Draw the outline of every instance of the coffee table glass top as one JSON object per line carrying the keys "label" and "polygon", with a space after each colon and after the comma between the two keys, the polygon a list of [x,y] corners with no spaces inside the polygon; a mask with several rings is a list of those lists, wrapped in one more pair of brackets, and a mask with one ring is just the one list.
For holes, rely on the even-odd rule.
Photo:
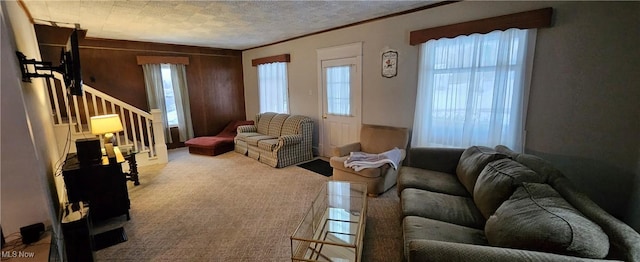
{"label": "coffee table glass top", "polygon": [[292,261],[360,261],[361,257],[363,236],[366,219],[367,197],[367,189],[366,184],[333,181],[329,181],[321,189],[308,211],[291,238],[292,256]]}

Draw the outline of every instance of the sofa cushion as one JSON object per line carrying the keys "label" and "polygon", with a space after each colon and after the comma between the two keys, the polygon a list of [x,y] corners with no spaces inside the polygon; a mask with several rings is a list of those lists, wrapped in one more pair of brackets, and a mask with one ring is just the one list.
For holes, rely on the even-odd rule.
{"label": "sofa cushion", "polygon": [[481,245],[489,245],[484,234],[484,230],[467,227],[436,220],[415,216],[408,216],[403,219],[403,232],[405,242],[416,239],[435,240],[440,241],[462,243]]}
{"label": "sofa cushion", "polygon": [[591,258],[604,258],[609,252],[609,238],[598,225],[583,216],[579,211],[574,208],[564,199],[549,184],[524,183],[514,191],[509,200],[505,201],[489,219],[486,224],[485,233],[489,243],[495,246],[524,249]]}
{"label": "sofa cushion", "polygon": [[457,196],[411,188],[407,188],[402,191],[401,196],[401,203],[402,211],[404,216],[418,216],[442,221],[463,226],[481,229],[484,227],[485,220],[474,204],[472,199],[468,197]]}
{"label": "sofa cushion", "polygon": [[304,121],[309,121],[309,118],[301,115],[293,115],[289,117],[288,117],[283,124],[282,128],[281,135],[288,135],[301,134],[302,130],[301,131],[301,126]]}
{"label": "sofa cushion", "polygon": [[257,133],[268,135],[269,125],[273,117],[277,115],[277,113],[271,112],[266,112],[261,114],[260,114],[256,117],[257,121]]}
{"label": "sofa cushion", "polygon": [[476,182],[473,195],[474,202],[485,218],[487,218],[494,213],[499,206],[511,196],[516,188],[523,182],[544,183],[546,180],[546,175],[537,173],[517,162],[510,159],[500,159],[486,165],[480,174]]}
{"label": "sofa cushion", "polygon": [[239,133],[235,136],[235,140],[241,141],[245,141],[246,143],[246,139],[249,137],[262,135],[262,134],[255,132],[242,132],[244,133]]}
{"label": "sofa cushion", "polygon": [[409,151],[406,162],[408,166],[447,173],[455,175],[457,166],[462,154],[466,150],[463,148],[448,148],[426,147],[414,147],[409,149]]}
{"label": "sofa cushion", "polygon": [[572,182],[557,171],[549,174],[549,180],[548,184],[552,186],[563,198],[584,215],[591,220],[601,226],[602,230],[610,237],[610,249],[606,259],[616,259],[626,261],[640,261],[640,235],[628,225],[608,213],[599,206],[584,193],[578,190]]}
{"label": "sofa cushion", "polygon": [[529,154],[520,154],[514,159],[518,162],[526,166],[534,171],[538,173],[547,175],[549,179],[550,178],[558,176],[562,176],[560,171],[556,168],[549,162],[537,156]]}
{"label": "sofa cushion", "polygon": [[279,139],[264,139],[266,140],[262,140],[258,141],[258,148],[268,151],[273,151],[279,143]]}
{"label": "sofa cushion", "polygon": [[487,164],[493,161],[508,157],[505,155],[497,152],[491,148],[479,146],[473,146],[466,149],[461,156],[456,169],[457,177],[469,193],[473,194],[476,181],[480,173]]}
{"label": "sofa cushion", "polygon": [[413,188],[454,195],[469,197],[470,195],[455,175],[451,174],[406,166],[402,166],[399,171],[397,186],[398,192],[402,192],[403,189],[408,188]]}
{"label": "sofa cushion", "polygon": [[577,189],[576,186],[548,161],[537,156],[529,154],[520,154],[516,159],[517,161],[539,173],[548,173],[548,184],[552,186],[565,200],[587,217],[598,224],[602,225],[602,229],[610,236],[617,236],[611,238],[610,250],[607,258],[617,259],[627,261],[640,261],[640,235],[627,225],[604,210],[599,206],[584,193]]}
{"label": "sofa cushion", "polygon": [[290,115],[286,114],[278,114],[272,118],[269,124],[268,133],[267,131],[266,135],[277,137],[280,136],[282,131],[282,127],[286,119],[290,117]]}
{"label": "sofa cushion", "polygon": [[356,171],[352,168],[343,166],[348,156],[343,156],[341,157],[330,157],[330,166],[334,169],[341,170],[350,173],[354,173],[364,177],[372,178],[376,178],[382,176],[382,174],[386,174],[388,169],[392,167],[387,164],[382,166],[378,168],[366,168],[360,171]]}
{"label": "sofa cushion", "polygon": [[255,146],[257,147],[258,146],[258,142],[262,140],[273,139],[277,139],[277,137],[266,135],[258,135],[254,136],[251,136],[246,138],[245,140],[248,145]]}
{"label": "sofa cushion", "polygon": [[434,240],[439,241],[461,243],[479,245],[489,245],[484,235],[484,231],[480,229],[476,229],[440,221],[416,216],[408,216],[403,219],[403,236],[405,245],[405,257],[408,257],[408,251],[406,248],[411,240]]}
{"label": "sofa cushion", "polygon": [[400,149],[406,149],[409,137],[409,133],[407,128],[362,124],[361,128],[360,137],[361,151],[369,153],[381,153],[392,149],[396,147]]}
{"label": "sofa cushion", "polygon": [[506,155],[510,158],[515,160],[519,154],[513,151],[508,147],[503,145],[496,145],[494,149],[498,152]]}

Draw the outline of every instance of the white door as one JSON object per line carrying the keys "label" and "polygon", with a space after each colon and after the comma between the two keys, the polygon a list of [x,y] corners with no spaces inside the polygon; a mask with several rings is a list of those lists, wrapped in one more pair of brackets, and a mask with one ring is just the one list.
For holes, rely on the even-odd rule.
{"label": "white door", "polygon": [[321,155],[326,157],[330,157],[334,147],[344,145],[350,143],[359,141],[359,137],[361,122],[361,71],[357,57],[326,60],[321,61],[322,73],[322,112],[321,135],[322,150]]}

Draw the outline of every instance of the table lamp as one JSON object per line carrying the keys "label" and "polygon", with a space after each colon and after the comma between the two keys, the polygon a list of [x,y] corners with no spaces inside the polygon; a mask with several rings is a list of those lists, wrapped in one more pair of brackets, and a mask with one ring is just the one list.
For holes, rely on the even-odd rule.
{"label": "table lamp", "polygon": [[106,154],[110,160],[115,157],[115,153],[113,147],[117,144],[113,133],[118,132],[124,130],[118,114],[109,114],[107,115],[103,115],[95,116],[91,117],[91,133],[97,135],[104,135],[104,139],[103,142]]}

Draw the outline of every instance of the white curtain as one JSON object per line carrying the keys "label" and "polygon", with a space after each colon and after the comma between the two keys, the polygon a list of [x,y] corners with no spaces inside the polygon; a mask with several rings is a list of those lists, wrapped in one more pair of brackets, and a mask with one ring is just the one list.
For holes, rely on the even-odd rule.
{"label": "white curtain", "polygon": [[524,124],[530,72],[530,65],[533,55],[531,42],[535,37],[535,30],[510,29],[506,31],[496,31],[486,34],[476,34],[449,39],[431,40],[421,45],[419,68],[418,90],[414,120],[412,146],[467,147],[473,145],[495,146],[502,143],[517,151],[523,151]]}
{"label": "white curtain", "polygon": [[258,79],[260,111],[261,113],[265,112],[288,113],[289,111],[288,96],[287,71],[287,64],[284,62],[277,62],[275,63],[261,64],[257,66],[258,72]]}
{"label": "white curtain", "polygon": [[145,82],[145,87],[147,96],[147,100],[149,105],[149,109],[157,109],[161,110],[163,119],[163,128],[165,131],[165,143],[171,143],[172,141],[170,133],[166,111],[164,93],[162,82],[161,64],[142,64]]}
{"label": "white curtain", "polygon": [[350,74],[351,66],[338,66],[336,67],[330,67],[326,68],[327,113],[335,115],[342,115],[347,116],[351,115],[351,111],[350,104],[351,106]]}
{"label": "white curtain", "polygon": [[172,76],[171,75],[178,119],[178,125],[180,140],[182,142],[194,137],[193,133],[189,99],[186,77],[186,69],[184,64],[172,64],[170,65]]}

